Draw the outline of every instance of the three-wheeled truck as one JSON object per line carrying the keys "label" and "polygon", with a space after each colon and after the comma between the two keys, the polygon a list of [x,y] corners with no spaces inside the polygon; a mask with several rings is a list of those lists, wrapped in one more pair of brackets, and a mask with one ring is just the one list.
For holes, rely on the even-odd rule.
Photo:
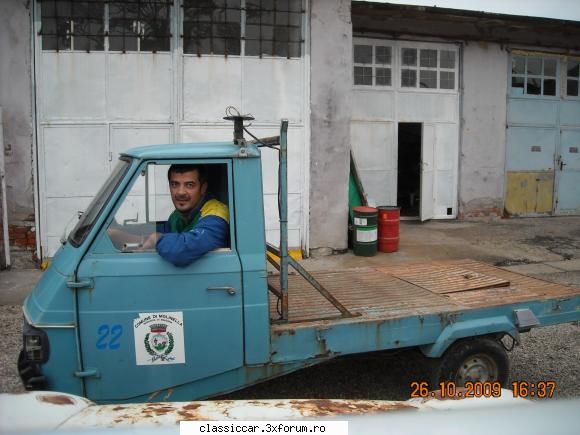
{"label": "three-wheeled truck", "polygon": [[[535,327],[580,320],[580,289],[549,283],[473,261],[441,262],[401,266],[328,271],[309,274],[288,254],[286,185],[287,121],[282,122],[279,137],[245,141],[241,116],[235,121],[234,142],[161,145],[136,148],[122,154],[115,169],[85,211],[24,304],[23,348],[18,361],[20,375],[27,389],[50,389],[83,396],[98,402],[176,401],[202,399],[232,391],[343,355],[413,347],[417,347],[434,362],[431,389],[438,389],[440,379],[459,385],[474,382],[506,384],[508,377],[508,358],[501,338],[508,335],[517,342],[519,334]],[[215,196],[229,206],[229,246],[210,252],[186,267],[176,267],[139,243],[173,210],[167,184],[167,167],[176,163],[205,165],[209,170],[209,184]],[[265,240],[260,147],[276,148],[280,154],[279,179],[280,248],[268,245]],[[119,231],[133,235],[132,242],[119,243],[111,235]],[[268,260],[279,270],[268,273]]]}

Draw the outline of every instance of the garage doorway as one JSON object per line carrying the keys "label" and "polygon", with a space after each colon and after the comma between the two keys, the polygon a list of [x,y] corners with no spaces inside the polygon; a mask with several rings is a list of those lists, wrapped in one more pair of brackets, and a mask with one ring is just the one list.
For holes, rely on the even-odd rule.
{"label": "garage doorway", "polygon": [[422,127],[422,123],[398,123],[398,147],[397,182],[397,203],[401,210],[401,216],[405,217],[416,218],[420,218],[421,184],[421,171]]}

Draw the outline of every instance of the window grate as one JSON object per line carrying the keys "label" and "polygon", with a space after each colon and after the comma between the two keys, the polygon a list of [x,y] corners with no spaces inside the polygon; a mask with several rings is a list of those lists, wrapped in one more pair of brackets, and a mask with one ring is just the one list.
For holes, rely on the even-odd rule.
{"label": "window grate", "polygon": [[244,38],[245,44],[245,54],[251,56],[261,56],[266,55],[290,58],[301,56],[302,36],[302,19],[303,15],[302,0],[246,0],[246,18]]}
{"label": "window grate", "polygon": [[42,37],[42,50],[101,51],[105,50],[105,38],[108,37],[109,51],[169,51],[171,35],[170,30],[170,13],[173,0],[87,0],[83,1],[65,0],[39,0],[41,12],[41,29],[38,34]]}
{"label": "window grate", "polygon": [[240,0],[184,0],[182,4],[183,12],[183,47],[184,53],[193,53],[199,56],[203,54],[230,55],[241,55],[241,21],[242,9]]}
{"label": "window grate", "polygon": [[139,51],[158,52],[169,51],[171,38],[170,27],[170,14],[173,1],[169,0],[126,0],[122,1],[109,1],[109,29],[108,33],[109,39],[109,51]]}
{"label": "window grate", "polygon": [[265,55],[290,58],[301,57],[303,13],[302,0],[183,0],[183,41],[184,53],[203,55],[241,55],[243,50],[244,55],[261,57]]}
{"label": "window grate", "polygon": [[41,11],[41,27],[39,34],[42,38],[42,50],[55,50],[103,51],[105,35],[104,25],[105,21],[105,0],[68,1],[58,0],[39,0]]}

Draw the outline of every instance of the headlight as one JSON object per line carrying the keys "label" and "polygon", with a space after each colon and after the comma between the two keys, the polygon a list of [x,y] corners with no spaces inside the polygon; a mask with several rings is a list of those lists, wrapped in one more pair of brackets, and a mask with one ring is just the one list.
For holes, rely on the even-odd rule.
{"label": "headlight", "polygon": [[37,335],[31,336],[25,336],[25,341],[24,346],[27,359],[31,361],[39,362],[43,360],[42,343],[41,337]]}
{"label": "headlight", "polygon": [[29,325],[25,320],[23,331],[24,351],[25,356],[28,361],[39,363],[44,363],[48,361],[49,353],[49,342],[46,333],[42,330]]}

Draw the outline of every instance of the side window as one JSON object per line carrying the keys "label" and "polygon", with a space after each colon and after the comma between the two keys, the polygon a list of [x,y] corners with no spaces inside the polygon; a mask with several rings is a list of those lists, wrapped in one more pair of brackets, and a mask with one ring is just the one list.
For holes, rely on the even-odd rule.
{"label": "side window", "polygon": [[456,87],[456,72],[457,66],[455,50],[450,50],[431,48],[417,48],[403,47],[401,50],[401,86],[405,88],[412,88],[435,89],[454,90]]}
{"label": "side window", "polygon": [[168,0],[135,0],[131,1],[110,1],[108,9],[109,13],[109,51],[119,51],[123,52],[130,51],[161,52],[166,52],[170,50],[170,15],[172,2]]}
{"label": "side window", "polygon": [[[123,252],[154,251],[154,243],[148,243],[149,238],[156,232],[185,232],[193,229],[201,217],[200,206],[211,200],[220,201],[218,216],[229,217],[229,197],[227,164],[206,164],[193,166],[202,168],[201,181],[197,170],[189,171],[190,166],[180,168],[184,171],[178,177],[169,179],[170,164],[149,164],[140,174],[119,207],[107,231],[108,235],[116,249]],[[229,241],[225,247],[231,246]],[[202,188],[203,183],[206,187]]]}
{"label": "side window", "polygon": [[66,50],[89,51],[103,51],[105,35],[104,18],[105,4],[103,0],[82,1],[64,0],[44,0],[40,2],[41,10],[41,28],[39,33],[42,37],[42,49],[59,51]]}
{"label": "side window", "polygon": [[301,0],[214,0],[210,1],[190,0],[182,0],[183,14],[183,50],[185,54],[210,55],[224,55],[267,56],[291,58],[300,58],[302,54],[302,25],[305,12]]}
{"label": "side window", "polygon": [[557,96],[557,80],[558,62],[557,58],[515,55],[512,58],[511,87],[511,96]]}
{"label": "side window", "polygon": [[566,88],[566,96],[576,97],[580,96],[579,90],[580,76],[580,60],[574,59],[569,58],[567,62],[567,70],[566,75],[567,79]]}
{"label": "side window", "polygon": [[366,44],[355,44],[353,56],[354,60],[354,85],[383,86],[392,86],[392,48],[389,46],[374,44],[376,45]]}

